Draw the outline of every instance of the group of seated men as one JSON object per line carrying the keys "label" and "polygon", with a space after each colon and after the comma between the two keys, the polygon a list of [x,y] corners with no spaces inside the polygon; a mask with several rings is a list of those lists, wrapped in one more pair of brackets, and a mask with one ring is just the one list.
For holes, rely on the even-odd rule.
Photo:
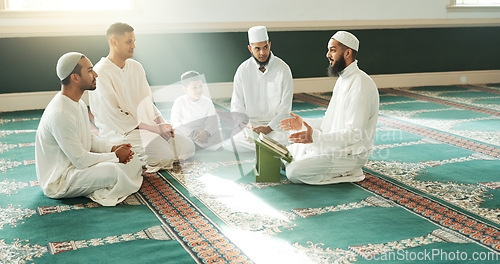
{"label": "group of seated men", "polygon": [[[135,44],[134,28],[124,23],[114,23],[106,30],[110,53],[94,66],[85,55],[77,52],[65,53],[57,62],[56,71],[61,83],[61,90],[50,102],[42,115],[36,137],[36,173],[45,196],[53,198],[64,198],[85,196],[104,206],[114,206],[139,189],[142,183],[142,168],[152,173],[162,169],[171,169],[174,161],[190,159],[197,150],[205,148],[216,150],[226,147],[220,135],[216,112],[212,101],[203,94],[203,82],[199,73],[190,70],[180,77],[185,94],[176,99],[172,107],[171,122],[167,122],[153,102],[151,90],[142,65],[133,59]],[[291,70],[285,62],[273,54],[266,27],[257,25],[248,31],[250,57],[239,66],[234,76],[231,112],[246,116],[236,126],[265,134],[288,147],[294,159],[286,164],[286,175],[291,182],[317,185],[364,180],[362,167],[367,161],[373,142],[378,113],[379,98],[376,85],[370,77],[358,68],[356,57],[359,49],[359,40],[352,34],[345,31],[338,31],[328,40],[326,56],[329,62],[328,75],[337,77],[330,103],[323,118],[309,120],[291,112],[293,92],[293,82]],[[235,151],[253,151],[254,146],[242,131],[231,137]],[[89,90],[89,105],[99,132],[99,137],[91,132],[87,106],[81,99],[85,90]]]}

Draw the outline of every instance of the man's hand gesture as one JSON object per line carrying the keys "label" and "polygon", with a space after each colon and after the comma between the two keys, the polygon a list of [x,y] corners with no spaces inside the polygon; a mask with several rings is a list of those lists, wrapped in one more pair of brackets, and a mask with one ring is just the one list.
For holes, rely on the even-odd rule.
{"label": "man's hand gesture", "polygon": [[259,126],[257,127],[253,127],[252,129],[255,133],[259,134],[262,133],[267,135],[268,134],[273,131],[269,126]]}
{"label": "man's hand gesture", "polygon": [[311,143],[313,142],[312,138],[313,130],[307,123],[308,122],[303,122],[307,129],[306,131],[303,131],[292,134],[289,137],[289,139],[295,143]]}
{"label": "man's hand gesture", "polygon": [[203,144],[208,142],[209,133],[205,130],[203,130],[199,131],[195,130],[191,133],[190,137],[196,142],[202,143]]}
{"label": "man's hand gesture", "polygon": [[280,125],[280,126],[284,131],[295,130],[299,130],[302,128],[303,120],[300,116],[292,113],[289,114],[293,116],[290,118],[289,118],[281,120]]}

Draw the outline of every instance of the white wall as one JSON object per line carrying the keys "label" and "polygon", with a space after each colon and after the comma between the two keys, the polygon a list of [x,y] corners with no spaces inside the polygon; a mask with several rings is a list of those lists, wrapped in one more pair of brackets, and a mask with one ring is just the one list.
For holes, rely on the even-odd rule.
{"label": "white wall", "polygon": [[135,0],[136,10],[128,12],[73,12],[64,14],[49,12],[38,14],[0,11],[0,37],[46,36],[67,35],[102,35],[109,24],[118,21],[124,21],[134,26],[139,33],[191,32],[244,31],[249,27],[257,23],[266,25],[272,30],[286,30],[336,28],[354,29],[369,28],[439,27],[444,26],[500,26],[500,9],[487,12],[459,12],[446,9],[451,0],[293,0]]}

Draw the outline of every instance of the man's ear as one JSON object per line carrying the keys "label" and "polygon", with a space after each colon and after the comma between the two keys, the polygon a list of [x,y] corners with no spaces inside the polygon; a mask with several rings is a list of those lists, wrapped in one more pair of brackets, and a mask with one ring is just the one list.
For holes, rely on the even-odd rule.
{"label": "man's ear", "polygon": [[251,54],[252,52],[252,46],[250,45],[248,45],[248,49]]}
{"label": "man's ear", "polygon": [[72,73],[71,72],[70,77],[72,80],[73,81],[78,81],[78,80],[80,76],[76,73]]}
{"label": "man's ear", "polygon": [[352,54],[352,49],[348,48],[347,48],[344,53],[344,59],[348,59],[348,58],[352,57],[353,53]]}
{"label": "man's ear", "polygon": [[113,36],[111,36],[109,40],[109,42],[112,47],[116,46],[116,38]]}

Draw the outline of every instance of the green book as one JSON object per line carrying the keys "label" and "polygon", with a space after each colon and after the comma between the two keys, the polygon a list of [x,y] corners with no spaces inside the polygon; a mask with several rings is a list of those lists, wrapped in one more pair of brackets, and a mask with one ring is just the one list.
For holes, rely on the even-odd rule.
{"label": "green book", "polygon": [[285,146],[274,140],[270,137],[262,133],[258,134],[256,133],[252,130],[248,128],[245,128],[245,133],[249,139],[253,141],[259,146],[263,147],[275,153],[281,158],[288,162],[292,162],[293,158],[289,151]]}

